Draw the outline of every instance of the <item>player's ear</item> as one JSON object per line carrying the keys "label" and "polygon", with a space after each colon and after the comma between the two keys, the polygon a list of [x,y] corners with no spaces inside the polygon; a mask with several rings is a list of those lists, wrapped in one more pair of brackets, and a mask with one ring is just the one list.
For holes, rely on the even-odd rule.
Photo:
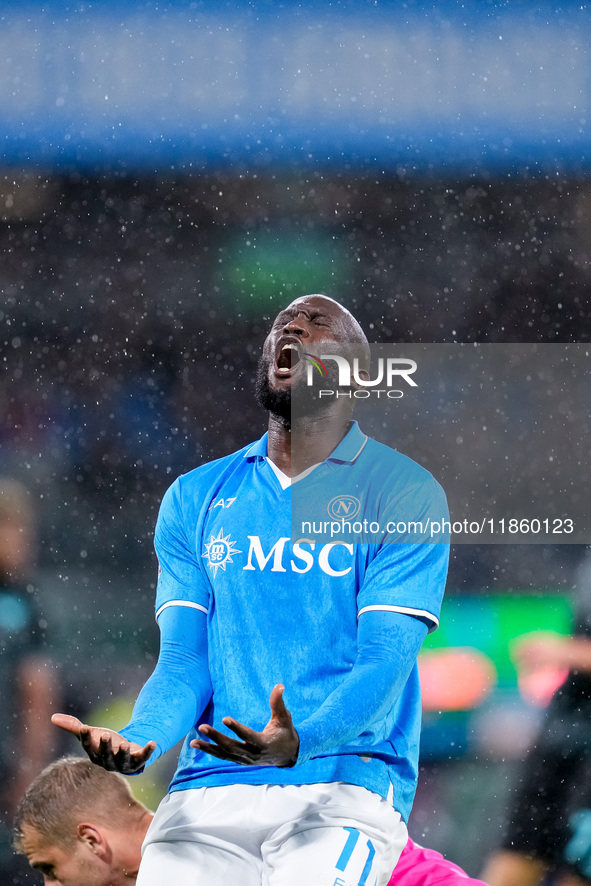
{"label": "player's ear", "polygon": [[370,358],[369,346],[365,347],[357,343],[351,346],[350,364],[352,361],[355,367],[355,371],[351,373],[352,386],[357,390],[361,389],[370,379]]}
{"label": "player's ear", "polygon": [[370,377],[369,370],[365,368],[358,367],[355,373],[351,373],[351,385],[354,390],[360,390],[364,386],[360,382],[364,383],[368,381]]}
{"label": "player's ear", "polygon": [[109,853],[109,847],[105,837],[99,828],[95,825],[90,823],[84,822],[77,825],[77,835],[79,840],[96,856],[103,858]]}
{"label": "player's ear", "polygon": [[[370,376],[369,371],[364,368],[359,368],[357,372],[359,379],[365,382],[369,381]],[[354,382],[354,383],[358,389],[360,386]]]}

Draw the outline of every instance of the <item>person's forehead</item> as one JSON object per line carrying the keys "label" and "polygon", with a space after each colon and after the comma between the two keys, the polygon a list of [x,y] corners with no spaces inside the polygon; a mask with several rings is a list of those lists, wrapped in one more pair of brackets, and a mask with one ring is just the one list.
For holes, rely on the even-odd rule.
{"label": "person's forehead", "polygon": [[23,825],[22,830],[21,846],[23,851],[29,860],[31,864],[47,861],[49,857],[53,854],[55,847],[48,843],[36,829],[27,825]]}
{"label": "person's forehead", "polygon": [[41,838],[37,830],[28,825],[23,824],[21,831],[21,839],[20,841],[24,851],[27,855],[41,844]]}
{"label": "person's forehead", "polygon": [[295,314],[301,308],[309,308],[321,310],[325,314],[341,316],[345,317],[350,316],[350,312],[336,301],[328,297],[321,295],[310,295],[297,298],[279,312],[279,317],[283,314]]}

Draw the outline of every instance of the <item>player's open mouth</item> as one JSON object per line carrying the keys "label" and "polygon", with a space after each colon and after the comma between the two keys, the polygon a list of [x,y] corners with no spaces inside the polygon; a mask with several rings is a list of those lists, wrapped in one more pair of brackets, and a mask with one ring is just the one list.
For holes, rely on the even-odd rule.
{"label": "player's open mouth", "polygon": [[297,344],[293,342],[287,342],[279,347],[278,353],[276,357],[275,366],[275,371],[278,376],[289,376],[301,360],[300,350]]}

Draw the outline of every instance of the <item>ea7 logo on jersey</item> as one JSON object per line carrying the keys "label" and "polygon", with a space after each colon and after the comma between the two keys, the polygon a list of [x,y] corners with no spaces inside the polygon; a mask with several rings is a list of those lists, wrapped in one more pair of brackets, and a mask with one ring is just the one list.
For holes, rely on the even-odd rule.
{"label": "ea7 logo on jersey", "polygon": [[228,499],[221,498],[212,501],[208,509],[209,510],[219,507],[228,508],[236,501],[236,497],[226,498]]}
{"label": "ea7 logo on jersey", "polygon": [[221,528],[216,538],[212,535],[209,543],[205,543],[205,552],[202,556],[207,559],[210,567],[216,577],[218,569],[226,570],[226,565],[233,562],[232,556],[242,552],[235,548],[234,543],[229,536],[223,536],[223,528]]}

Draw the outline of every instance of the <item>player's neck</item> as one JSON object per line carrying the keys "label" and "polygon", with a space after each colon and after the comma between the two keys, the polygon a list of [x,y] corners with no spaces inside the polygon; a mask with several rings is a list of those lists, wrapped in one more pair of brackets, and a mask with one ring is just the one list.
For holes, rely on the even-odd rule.
{"label": "player's neck", "polygon": [[297,476],[312,466],[323,462],[339,444],[350,429],[351,414],[330,414],[300,422],[295,426],[287,429],[280,419],[271,414],[269,418],[268,437],[268,456],[283,473],[290,477]]}
{"label": "player's neck", "polygon": [[137,879],[141,858],[141,847],[149,826],[154,816],[152,812],[146,810],[139,820],[131,825],[127,833],[125,842],[119,851],[119,862],[116,873],[112,876],[112,886],[133,886]]}

